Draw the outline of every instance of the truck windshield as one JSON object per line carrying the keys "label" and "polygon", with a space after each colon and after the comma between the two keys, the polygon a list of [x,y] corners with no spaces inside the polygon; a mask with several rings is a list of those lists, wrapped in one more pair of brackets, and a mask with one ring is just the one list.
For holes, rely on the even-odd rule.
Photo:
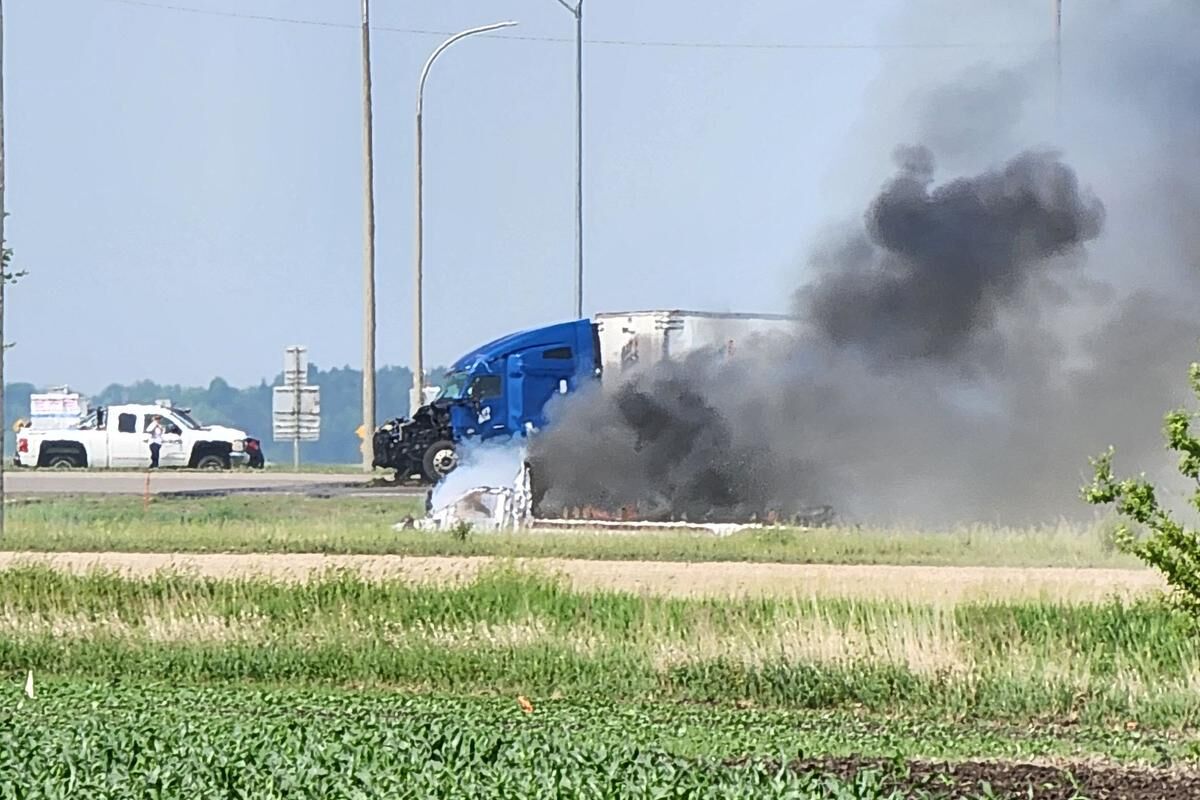
{"label": "truck windshield", "polygon": [[170,413],[173,415],[185,426],[193,430],[199,430],[201,427],[194,419],[190,417],[188,413],[180,409],[172,408]]}
{"label": "truck windshield", "polygon": [[463,395],[468,379],[467,373],[452,373],[446,377],[438,392],[437,399],[446,399],[453,400],[462,399]]}

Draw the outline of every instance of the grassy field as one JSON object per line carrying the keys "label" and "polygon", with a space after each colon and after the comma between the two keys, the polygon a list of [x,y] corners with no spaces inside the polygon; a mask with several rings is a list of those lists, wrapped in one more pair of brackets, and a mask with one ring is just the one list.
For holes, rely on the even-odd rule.
{"label": "grassy field", "polygon": [[420,556],[461,556],[544,557],[616,560],[719,561],[806,563],[1107,567],[1137,567],[1137,562],[1115,550],[1106,524],[1083,525],[1063,523],[1025,529],[979,526],[946,530],[843,528],[746,532],[726,537],[681,532],[627,534],[571,532],[454,535],[392,530],[390,526],[408,516],[422,514],[422,499],[311,498],[290,496],[239,495],[225,498],[154,499],[147,511],[138,497],[47,498],[10,509],[4,549],[43,551],[254,552],[398,554]]}
{"label": "grassy field", "polygon": [[[136,578],[25,567],[0,571],[0,797],[1087,797],[1112,783],[1124,789],[1095,796],[1158,797],[1200,762],[1200,644],[1194,621],[1151,601],[1060,605],[1036,602],[965,602],[954,605],[820,599],[676,599],[616,592],[577,592],[545,574],[491,569],[465,584],[440,586],[368,579],[344,571],[304,583],[170,574]],[[1161,794],[1138,794],[1129,788],[1149,774]],[[1032,757],[1062,768],[1015,766]],[[20,690],[33,670],[35,697]]]}
{"label": "grassy field", "polygon": [[[854,714],[819,715],[782,711],[634,704],[582,705],[565,700],[537,700],[522,709],[514,698],[408,697],[361,691],[263,689],[229,685],[182,689],[169,686],[51,682],[33,699],[0,711],[0,797],[225,797],[290,798],[368,797],[773,798],[855,800],[949,797],[1088,797],[1088,787],[1121,778],[1095,769],[1015,771],[1001,763],[976,764],[974,769],[906,759],[902,754],[927,748],[951,756],[977,752],[1003,758],[1027,732],[1009,727],[870,719]],[[1190,746],[1170,737],[1101,731],[1076,732],[1074,744],[1042,734],[1025,742],[1050,754],[1089,741],[1107,751],[1162,760],[1189,753]],[[1162,796],[1185,777],[1162,769],[1146,772]],[[892,750],[897,758],[873,761],[833,754]],[[813,751],[832,754],[820,760],[800,756]],[[1014,794],[1034,787],[1038,794]]]}
{"label": "grassy field", "polygon": [[[5,547],[60,560],[60,568],[14,563],[0,569],[0,798],[376,797],[815,798],[819,799],[1200,797],[1200,636],[1195,623],[1143,589],[1117,596],[1112,580],[1153,574],[1025,567],[1132,567],[1099,525],[1016,530],[984,527],[943,531],[849,529],[756,531],[725,537],[691,534],[522,533],[450,535],[391,530],[392,523],[419,510],[419,500],[241,496],[195,499],[99,497],[47,499],[10,508]],[[197,571],[122,574],[68,570],[103,551],[127,551],[106,561],[155,564],[164,550],[222,562]],[[338,554],[375,570],[334,569],[299,580],[244,573],[239,565],[280,560],[318,566]],[[760,595],[729,591],[740,575],[766,572],[780,585]],[[898,572],[878,564],[931,565]],[[21,692],[31,670],[37,692]]]}
{"label": "grassy field", "polygon": [[679,599],[611,592],[574,592],[552,578],[503,569],[486,572],[470,583],[448,586],[367,580],[348,572],[301,584],[255,579],[217,579],[175,574],[135,580],[107,574],[69,575],[39,567],[0,571],[0,669],[16,675],[26,668],[71,677],[209,682],[237,680],[328,685],[385,686],[420,692],[560,694],[612,700],[735,704],[811,709],[863,708],[871,711],[1010,720],[1050,719],[1184,728],[1200,721],[1200,642],[1188,620],[1149,601],[1065,606],[1036,603],[965,603],[950,607],[900,603],[807,599]]}

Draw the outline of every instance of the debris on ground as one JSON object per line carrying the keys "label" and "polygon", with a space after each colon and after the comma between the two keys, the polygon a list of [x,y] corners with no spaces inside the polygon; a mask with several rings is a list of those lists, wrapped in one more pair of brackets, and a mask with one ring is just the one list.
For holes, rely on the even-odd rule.
{"label": "debris on ground", "polygon": [[719,536],[726,536],[743,531],[763,529],[765,525],[761,523],[693,523],[678,521],[651,521],[627,519],[606,520],[602,519],[536,518],[529,522],[529,527],[534,530],[609,531],[689,531],[710,533]]}
{"label": "debris on ground", "polygon": [[451,531],[461,529],[480,531],[507,531],[520,529],[549,530],[658,531],[693,531],[725,536],[743,531],[785,526],[808,528],[830,526],[836,518],[830,506],[817,506],[786,516],[772,512],[751,515],[745,520],[702,520],[673,519],[628,506],[613,510],[592,506],[563,509],[561,515],[550,517],[536,516],[530,464],[523,461],[511,484],[506,486],[482,485],[458,492],[456,496],[438,497],[446,493],[443,487],[431,490],[425,498],[426,518],[414,520],[410,517],[392,527],[397,530]]}
{"label": "debris on ground", "polygon": [[[532,510],[529,469],[524,463],[511,485],[506,487],[486,486],[474,487],[438,507],[435,493],[428,495],[426,504],[428,511],[427,517],[414,523],[417,529],[429,531],[448,531],[465,525],[474,530],[513,530],[527,526],[532,517]],[[401,523],[393,527],[399,531],[405,523]]]}

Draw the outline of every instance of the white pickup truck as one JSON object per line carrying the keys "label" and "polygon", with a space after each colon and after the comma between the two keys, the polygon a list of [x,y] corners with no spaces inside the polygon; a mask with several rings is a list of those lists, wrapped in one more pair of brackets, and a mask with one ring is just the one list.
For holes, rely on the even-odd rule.
{"label": "white pickup truck", "polygon": [[147,468],[150,464],[150,437],[146,429],[155,415],[160,416],[166,429],[160,452],[160,467],[220,470],[241,464],[260,469],[264,463],[261,443],[240,430],[219,426],[201,426],[185,410],[168,406],[144,404],[127,404],[95,408],[72,427],[60,430],[20,430],[17,435],[15,464],[22,467],[77,468]]}

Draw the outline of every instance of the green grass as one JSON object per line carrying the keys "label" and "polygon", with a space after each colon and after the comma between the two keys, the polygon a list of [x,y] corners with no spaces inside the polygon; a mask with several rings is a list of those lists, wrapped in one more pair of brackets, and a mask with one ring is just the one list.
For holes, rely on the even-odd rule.
{"label": "green grass", "polygon": [[812,563],[1112,567],[1137,567],[1137,561],[1116,551],[1103,523],[1085,526],[1063,523],[1025,530],[980,526],[941,531],[913,529],[834,529],[752,531],[726,537],[682,532],[621,534],[578,532],[475,533],[462,539],[448,533],[396,532],[390,526],[407,516],[423,514],[422,498],[314,498],[287,496],[237,495],[223,498],[154,499],[146,512],[139,497],[54,498],[15,506],[10,510],[4,545],[8,550],[69,551],[283,552],[387,554],[453,556],[549,557],[618,560],[721,561]]}
{"label": "green grass", "polygon": [[805,753],[884,754],[890,757],[1016,757],[1034,751],[1078,757],[1099,753],[1129,761],[1156,762],[1195,758],[1197,744],[1192,739],[1089,728],[1048,734],[965,722],[949,723],[911,719],[642,704],[589,704],[534,698],[533,712],[523,713],[513,698],[409,697],[386,693],[267,689],[228,685],[184,689],[155,683],[48,682],[31,701],[11,690],[0,702],[0,797],[371,797],[765,797],[873,799],[945,796],[933,787],[903,791],[887,784],[903,777],[881,771],[861,771],[851,780],[836,780],[815,772],[780,771],[768,765]]}
{"label": "green grass", "polygon": [[949,607],[874,601],[794,599],[677,599],[612,592],[579,593],[550,578],[500,568],[462,585],[407,584],[336,573],[302,584],[257,579],[212,579],[173,573],[137,580],[103,573],[73,576],[38,567],[0,571],[0,670],[16,676],[28,668],[66,677],[154,679],[197,683],[246,680],[283,684],[389,686],[420,692],[552,694],[632,702],[646,699],[831,711],[859,707],[877,712],[1020,721],[1048,719],[1180,729],[1200,722],[1200,639],[1191,620],[1150,601],[1067,606],[1041,603],[966,603]]}
{"label": "green grass", "polygon": [[[1064,605],[1041,602],[964,602],[956,605],[799,598],[692,599],[574,590],[552,577],[500,566],[460,584],[408,583],[334,571],[304,582],[162,573],[137,579],[99,571],[79,576],[28,565],[0,571],[0,800],[69,797],[126,798],[776,797],[875,800],[1033,796],[1001,764],[993,778],[1009,781],[1000,793],[929,767],[929,762],[1043,758],[1145,765],[1200,763],[1200,639],[1194,620],[1151,600]],[[36,677],[34,698],[21,692],[28,670]],[[1054,797],[1086,797],[1067,788]]]}

